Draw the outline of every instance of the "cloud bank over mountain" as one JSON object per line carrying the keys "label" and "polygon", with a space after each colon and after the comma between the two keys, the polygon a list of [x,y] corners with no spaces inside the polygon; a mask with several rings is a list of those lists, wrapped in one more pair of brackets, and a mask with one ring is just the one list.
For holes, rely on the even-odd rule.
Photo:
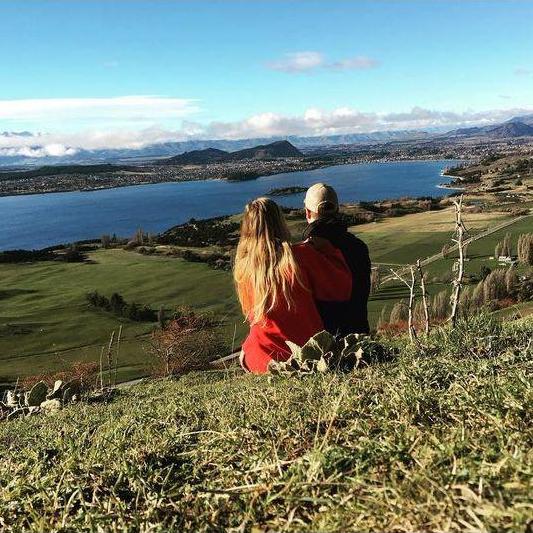
{"label": "cloud bank over mountain", "polygon": [[[123,96],[112,98],[20,100],[0,102],[0,119],[3,125],[13,126],[11,132],[0,133],[0,156],[38,157],[72,155],[78,150],[113,149],[117,148],[134,149],[160,143],[199,139],[237,139],[294,136],[316,136],[398,130],[448,128],[493,124],[506,120],[513,116],[532,112],[526,108],[496,109],[481,111],[456,111],[429,109],[416,107],[404,112],[386,113],[366,112],[343,106],[332,110],[309,108],[301,115],[286,115],[274,112],[258,113],[237,121],[212,121],[204,123],[193,119],[202,109],[197,100],[151,96]],[[29,124],[49,125],[49,131],[13,133],[17,126]]]}

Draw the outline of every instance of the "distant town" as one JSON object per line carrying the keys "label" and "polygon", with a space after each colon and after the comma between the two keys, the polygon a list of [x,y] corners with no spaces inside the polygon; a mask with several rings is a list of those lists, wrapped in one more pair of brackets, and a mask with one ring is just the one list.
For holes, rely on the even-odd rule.
{"label": "distant town", "polygon": [[[278,141],[233,152],[228,152],[212,148],[187,152],[165,159],[159,159],[133,164],[116,164],[70,165],[0,171],[0,196],[36,194],[73,191],[87,191],[137,185],[198,180],[219,179],[242,181],[268,175],[309,170],[336,165],[393,161],[455,159],[476,162],[496,153],[503,155],[529,156],[533,155],[533,136],[514,122],[488,128],[475,128],[461,129],[442,135],[399,141],[391,141],[380,143],[327,145],[300,150],[287,141]],[[524,117],[532,122],[531,117]]]}

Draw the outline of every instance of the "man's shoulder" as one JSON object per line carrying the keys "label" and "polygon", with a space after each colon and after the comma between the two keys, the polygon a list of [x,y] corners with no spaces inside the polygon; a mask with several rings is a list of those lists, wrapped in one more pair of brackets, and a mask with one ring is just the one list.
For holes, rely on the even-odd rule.
{"label": "man's shoulder", "polygon": [[365,251],[368,252],[368,247],[364,241],[362,239],[355,235],[347,231],[344,238],[345,238],[346,242],[347,243],[348,243],[353,247],[363,252]]}

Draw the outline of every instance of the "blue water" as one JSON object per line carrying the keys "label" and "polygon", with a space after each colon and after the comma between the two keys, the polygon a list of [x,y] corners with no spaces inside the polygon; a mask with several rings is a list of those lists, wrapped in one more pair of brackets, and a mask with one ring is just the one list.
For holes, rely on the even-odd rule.
{"label": "blue water", "polygon": [[[265,194],[272,188],[295,185],[308,186],[321,180],[336,188],[342,203],[408,196],[443,196],[444,191],[435,187],[444,180],[440,174],[444,167],[454,165],[455,161],[440,160],[342,165],[314,170],[274,175],[244,182],[232,182],[213,180],[135,186],[87,192],[76,192],[4,197],[0,197],[0,250],[23,248],[31,249],[98,237],[105,233],[131,237],[138,227],[150,232],[158,232],[193,218],[206,218],[240,212],[249,200]],[[299,207],[303,205],[303,194],[275,198],[284,206]]]}

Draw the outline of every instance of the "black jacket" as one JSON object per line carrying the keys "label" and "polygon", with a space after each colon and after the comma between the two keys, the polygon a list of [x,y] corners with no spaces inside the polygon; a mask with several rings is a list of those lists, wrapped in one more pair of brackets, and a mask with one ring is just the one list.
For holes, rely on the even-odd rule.
{"label": "black jacket", "polygon": [[350,333],[369,333],[367,306],[370,288],[371,264],[367,245],[361,240],[347,231],[347,224],[338,218],[328,218],[326,219],[319,219],[309,224],[303,234],[304,240],[313,236],[325,238],[342,251],[345,260],[352,273],[352,290],[351,299],[346,302],[330,302],[316,301],[317,307],[323,321],[326,330],[333,334],[345,336]]}

